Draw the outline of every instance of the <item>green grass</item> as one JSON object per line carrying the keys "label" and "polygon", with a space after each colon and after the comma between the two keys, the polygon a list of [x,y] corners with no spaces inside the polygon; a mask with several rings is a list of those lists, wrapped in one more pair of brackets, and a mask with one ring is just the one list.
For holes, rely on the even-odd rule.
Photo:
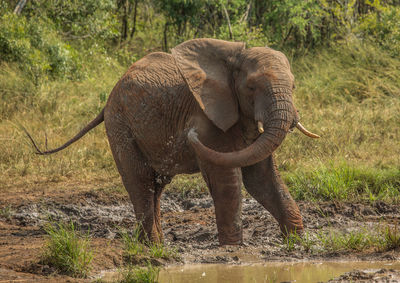
{"label": "green grass", "polygon": [[315,231],[308,231],[301,235],[294,233],[282,239],[282,249],[288,252],[292,252],[299,249],[312,254],[343,253],[366,252],[374,251],[383,252],[400,248],[400,232],[397,226],[386,224],[384,225],[378,224],[372,227],[357,228],[350,231],[336,230],[332,228]]}
{"label": "green grass", "polygon": [[154,259],[164,259],[166,260],[174,258],[177,259],[179,258],[175,250],[165,246],[161,243],[157,243],[151,242],[147,240],[143,240],[140,238],[141,232],[141,226],[137,225],[133,230],[131,234],[123,229],[120,233],[122,239],[123,247],[123,256],[125,260],[130,263],[140,263]]}
{"label": "green grass", "polygon": [[132,234],[131,234],[126,231],[125,230],[120,232],[120,233],[122,240],[123,245],[124,257],[130,260],[135,257],[139,255],[143,255],[145,251],[145,246],[140,240],[140,235],[141,231],[140,226],[136,226],[133,230]]}
{"label": "green grass", "polygon": [[122,277],[123,278],[117,282],[121,283],[153,283],[158,282],[158,278],[160,270],[160,268],[152,266],[149,262],[146,267],[140,267],[132,265],[130,265],[120,271]]}
{"label": "green grass", "polygon": [[336,252],[357,251],[359,252],[368,249],[372,247],[376,247],[380,245],[380,241],[376,236],[369,233],[366,229],[361,229],[363,230],[346,232],[330,231],[327,233],[322,233],[318,234],[318,238],[320,242],[321,246],[325,252]]}
{"label": "green grass", "polygon": [[56,268],[61,273],[76,277],[86,277],[91,269],[91,262],[93,258],[93,254],[90,247],[90,240],[88,234],[84,235],[78,231],[77,231],[75,226],[72,222],[69,224],[56,223],[45,225],[45,230],[48,235],[47,242],[44,248],[42,259],[43,263]]}
{"label": "green grass", "polygon": [[383,235],[383,239],[381,248],[384,250],[389,250],[396,249],[400,248],[400,232],[397,225],[393,227],[387,226],[382,229],[381,231]]}
{"label": "green grass", "polygon": [[400,59],[392,57],[371,44],[363,43],[356,40],[352,40],[327,49],[316,50],[311,54],[292,60],[293,71],[296,77],[296,89],[294,95],[295,104],[300,113],[301,120],[305,126],[316,133],[321,134],[322,138],[315,140],[308,139],[297,131],[286,139],[284,145],[279,152],[279,156],[285,168],[314,167],[320,163],[326,164],[332,162],[336,164],[345,160],[350,164],[363,165],[369,167],[383,169],[393,167],[399,168],[400,163],[399,130],[400,116],[398,110],[400,106]]}
{"label": "green grass", "polygon": [[356,199],[361,200],[366,200],[372,202],[377,200],[381,200],[398,203],[400,199],[400,170],[394,169],[378,169],[372,168],[354,167],[345,163],[336,166],[332,165],[327,167],[318,167],[313,170],[306,171],[304,170],[297,170],[293,172],[288,172],[284,174],[286,182],[288,185],[294,198],[298,200],[352,200]]}
{"label": "green grass", "polygon": [[175,258],[177,259],[178,258],[177,254],[175,250],[167,247],[165,246],[161,243],[150,243],[148,247],[148,252],[151,257],[158,258],[166,259]]}
{"label": "green grass", "polygon": [[200,174],[186,175],[188,174],[182,174],[172,179],[171,183],[166,186],[166,190],[170,192],[177,192],[183,197],[194,197],[203,195],[208,193],[207,185],[203,179]]}

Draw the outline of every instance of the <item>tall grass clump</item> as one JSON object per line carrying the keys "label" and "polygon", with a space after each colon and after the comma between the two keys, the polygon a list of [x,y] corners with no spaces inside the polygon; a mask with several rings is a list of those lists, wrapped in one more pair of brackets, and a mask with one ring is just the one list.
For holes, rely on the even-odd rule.
{"label": "tall grass clump", "polygon": [[383,250],[391,250],[400,248],[400,232],[397,224],[393,226],[395,227],[391,227],[388,225],[382,229],[381,234],[383,234],[383,238],[381,246],[382,251]]}
{"label": "tall grass clump", "polygon": [[84,235],[78,231],[77,231],[75,226],[72,222],[69,224],[48,224],[45,228],[46,233],[47,231],[48,236],[42,257],[42,262],[56,268],[61,273],[76,277],[86,277],[91,269],[91,262],[93,258],[93,254],[90,247],[90,240],[88,234]]}

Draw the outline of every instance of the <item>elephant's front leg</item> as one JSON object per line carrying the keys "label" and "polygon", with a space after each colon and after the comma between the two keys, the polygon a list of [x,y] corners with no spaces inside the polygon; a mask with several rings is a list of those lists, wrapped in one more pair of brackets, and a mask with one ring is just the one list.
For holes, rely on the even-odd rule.
{"label": "elephant's front leg", "polygon": [[209,188],[214,202],[219,241],[220,245],[234,245],[241,244],[243,239],[242,234],[241,207],[241,186],[242,180],[240,168],[225,168],[216,166],[209,164],[201,164],[201,170],[202,174]]}
{"label": "elephant's front leg", "polygon": [[271,213],[278,222],[283,233],[285,234],[296,231],[298,233],[303,230],[302,218],[297,205],[291,196],[286,186],[283,182],[277,170],[273,156],[271,155],[265,160],[251,166],[242,168],[243,180],[245,187],[249,193]]}

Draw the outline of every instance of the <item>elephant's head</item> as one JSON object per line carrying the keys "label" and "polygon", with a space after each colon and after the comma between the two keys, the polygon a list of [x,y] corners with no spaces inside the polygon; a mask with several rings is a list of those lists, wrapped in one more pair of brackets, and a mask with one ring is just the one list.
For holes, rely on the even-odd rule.
{"label": "elephant's head", "polygon": [[226,153],[217,152],[205,146],[200,142],[194,128],[189,132],[188,136],[197,153],[203,158],[219,165],[230,167],[245,167],[256,163],[268,157],[282,142],[289,130],[296,126],[304,133],[312,137],[319,137],[304,129],[298,122],[299,118],[292,100],[292,93],[294,86],[294,77],[291,72],[289,62],[283,53],[266,47],[257,47],[246,49],[244,43],[236,43],[212,39],[196,39],[182,43],[173,49],[172,53],[180,70],[197,102],[211,121],[222,130],[226,131],[240,120],[238,116],[242,115],[253,120],[257,124],[260,135],[251,145],[239,151]]}

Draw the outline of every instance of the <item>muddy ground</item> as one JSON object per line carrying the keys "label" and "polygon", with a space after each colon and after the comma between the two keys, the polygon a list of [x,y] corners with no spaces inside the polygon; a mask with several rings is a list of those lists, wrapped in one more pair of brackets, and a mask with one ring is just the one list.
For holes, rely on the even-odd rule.
{"label": "muddy ground", "polygon": [[[133,209],[125,192],[117,185],[106,186],[81,183],[46,183],[49,181],[38,181],[32,184],[18,183],[6,186],[0,190],[0,282],[8,282],[9,280],[61,282],[65,281],[76,282],[77,279],[54,274],[52,267],[40,264],[40,257],[46,234],[42,226],[49,221],[73,221],[79,224],[81,229],[90,231],[95,257],[93,261],[92,279],[80,280],[89,282],[103,270],[114,269],[123,265],[122,248],[118,232],[123,228],[131,229],[135,224]],[[309,252],[300,247],[290,251],[283,245],[278,226],[269,213],[250,197],[244,197],[243,202],[242,215],[244,231],[244,245],[237,247],[233,246],[223,247],[218,246],[212,199],[206,194],[199,196],[183,196],[177,193],[167,191],[163,194],[162,205],[162,220],[166,245],[177,250],[180,260],[168,264],[195,263],[243,263],[267,261],[334,260],[396,260],[400,258],[400,251],[394,250],[383,252],[372,250],[351,253],[347,252],[323,253]],[[359,228],[374,227],[380,223],[398,223],[400,218],[400,208],[396,205],[378,202],[372,204],[323,202],[317,203],[298,202],[303,216],[306,230],[311,233],[323,229],[334,229],[342,231],[349,231]]]}

